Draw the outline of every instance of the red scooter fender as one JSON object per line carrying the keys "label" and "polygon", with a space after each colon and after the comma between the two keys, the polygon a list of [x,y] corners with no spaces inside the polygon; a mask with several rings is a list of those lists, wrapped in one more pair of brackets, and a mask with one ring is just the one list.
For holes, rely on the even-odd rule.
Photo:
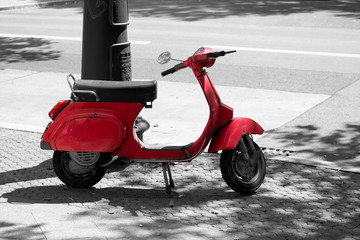
{"label": "red scooter fender", "polygon": [[257,123],[253,120],[248,118],[233,118],[230,122],[218,130],[212,139],[208,152],[212,153],[221,150],[226,150],[235,149],[239,141],[243,135],[248,134],[262,134],[264,131],[262,127]]}

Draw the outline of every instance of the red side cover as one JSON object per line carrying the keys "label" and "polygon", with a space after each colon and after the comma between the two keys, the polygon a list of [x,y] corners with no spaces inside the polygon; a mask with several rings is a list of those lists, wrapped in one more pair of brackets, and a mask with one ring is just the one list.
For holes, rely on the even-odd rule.
{"label": "red side cover", "polygon": [[54,143],[58,151],[71,151],[94,152],[107,152],[119,139],[124,137],[125,133],[125,128],[120,126],[114,121],[110,119],[100,118],[77,118],[70,121],[62,130],[56,138]]}

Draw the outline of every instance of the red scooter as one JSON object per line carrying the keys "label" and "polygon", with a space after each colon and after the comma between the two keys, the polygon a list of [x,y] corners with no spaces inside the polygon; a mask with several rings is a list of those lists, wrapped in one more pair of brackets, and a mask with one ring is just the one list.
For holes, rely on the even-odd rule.
{"label": "red scooter", "polygon": [[[68,80],[71,90],[71,100],[60,100],[49,113],[51,120],[42,136],[41,149],[54,150],[53,165],[55,172],[61,181],[70,187],[81,188],[91,187],[101,180],[106,172],[107,167],[116,162],[124,166],[137,162],[144,163],[162,163],[167,194],[174,186],[169,164],[175,162],[189,162],[201,154],[209,144],[208,152],[213,153],[222,150],[220,161],[220,167],[223,178],[230,188],[239,193],[250,194],[256,191],[263,182],[266,172],[266,162],[261,150],[252,139],[251,134],[263,134],[263,129],[259,124],[248,118],[233,118],[233,109],[222,103],[218,94],[204,67],[211,68],[217,58],[236,51],[223,51],[215,52],[210,48],[202,47],[186,60],[161,73],[165,76],[190,66],[203,92],[210,109],[209,119],[200,137],[196,141],[183,146],[171,146],[149,145],[142,142],[136,134],[135,123],[138,115],[143,108],[152,108],[152,103],[157,97],[157,81],[132,81],[128,82],[91,80],[77,80],[70,74]],[[172,58],[168,51],[159,56],[159,63],[166,63]]]}

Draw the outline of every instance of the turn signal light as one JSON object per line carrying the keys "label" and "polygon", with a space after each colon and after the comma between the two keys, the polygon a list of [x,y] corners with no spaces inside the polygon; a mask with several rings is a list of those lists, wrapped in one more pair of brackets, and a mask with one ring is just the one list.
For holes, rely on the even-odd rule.
{"label": "turn signal light", "polygon": [[54,120],[57,116],[70,102],[70,100],[62,100],[58,102],[52,109],[48,114],[51,119]]}

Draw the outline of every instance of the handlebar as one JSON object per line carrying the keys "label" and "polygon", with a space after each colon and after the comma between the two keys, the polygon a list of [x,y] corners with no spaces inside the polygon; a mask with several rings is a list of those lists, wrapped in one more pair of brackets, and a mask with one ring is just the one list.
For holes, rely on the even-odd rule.
{"label": "handlebar", "polygon": [[172,74],[178,70],[182,68],[184,68],[184,64],[182,63],[180,63],[171,68],[162,72],[161,74],[163,77],[169,74]]}
{"label": "handlebar", "polygon": [[169,74],[171,74],[175,72],[175,70],[176,72],[175,67],[173,67],[169,69],[162,72],[161,74],[163,77]]}
{"label": "handlebar", "polygon": [[[167,75],[172,74],[180,69],[184,68],[184,62],[178,64],[173,67],[162,72],[161,74],[163,77]],[[233,51],[222,51],[210,53],[207,53],[206,56],[208,58],[217,58],[221,56],[225,56],[227,54],[233,53],[237,51],[235,50],[231,50]]]}

